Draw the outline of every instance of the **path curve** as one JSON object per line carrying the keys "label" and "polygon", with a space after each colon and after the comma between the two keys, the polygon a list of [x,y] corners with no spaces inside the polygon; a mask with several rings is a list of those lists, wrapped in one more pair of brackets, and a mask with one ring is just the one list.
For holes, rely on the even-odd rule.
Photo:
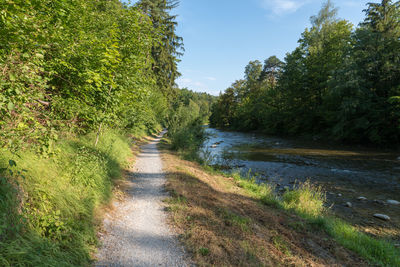
{"label": "path curve", "polygon": [[131,184],[127,192],[128,197],[120,203],[116,203],[115,212],[112,217],[104,219],[104,225],[106,233],[101,239],[102,247],[97,256],[98,260],[95,266],[188,266],[183,248],[180,245],[175,236],[166,223],[166,214],[163,208],[162,201],[167,195],[164,189],[165,177],[162,170],[162,162],[157,148],[157,144],[162,136],[163,133],[152,142],[143,146],[135,164],[135,169],[131,179]]}

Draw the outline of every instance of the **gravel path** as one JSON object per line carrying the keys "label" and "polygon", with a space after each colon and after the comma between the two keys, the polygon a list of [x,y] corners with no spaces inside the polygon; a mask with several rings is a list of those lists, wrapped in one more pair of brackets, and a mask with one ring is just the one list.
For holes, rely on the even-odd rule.
{"label": "gravel path", "polygon": [[165,178],[162,171],[162,164],[157,146],[162,134],[159,137],[150,143],[143,146],[142,151],[136,160],[135,171],[132,175],[131,185],[127,193],[128,197],[122,202],[116,204],[115,211],[111,218],[104,219],[104,225],[106,233],[101,239],[103,245],[97,256],[98,260],[95,266],[188,266],[183,248],[179,244],[175,236],[166,223],[166,215],[163,209],[162,201],[167,195],[163,187],[165,182]]}

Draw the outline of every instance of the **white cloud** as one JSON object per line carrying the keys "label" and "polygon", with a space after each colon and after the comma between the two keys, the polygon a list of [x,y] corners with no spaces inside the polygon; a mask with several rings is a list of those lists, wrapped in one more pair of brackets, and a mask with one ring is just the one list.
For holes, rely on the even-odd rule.
{"label": "white cloud", "polygon": [[205,77],[206,80],[212,81],[216,81],[217,79],[214,77]]}
{"label": "white cloud", "polygon": [[272,11],[275,15],[279,15],[296,12],[298,9],[308,2],[308,0],[262,0],[262,6],[267,10]]}

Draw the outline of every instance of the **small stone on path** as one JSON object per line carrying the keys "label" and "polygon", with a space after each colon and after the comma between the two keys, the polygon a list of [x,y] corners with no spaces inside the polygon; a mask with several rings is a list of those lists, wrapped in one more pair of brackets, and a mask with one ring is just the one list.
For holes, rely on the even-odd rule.
{"label": "small stone on path", "polygon": [[383,214],[374,214],[373,216],[380,219],[387,221],[391,220],[389,219],[391,218],[387,215]]}

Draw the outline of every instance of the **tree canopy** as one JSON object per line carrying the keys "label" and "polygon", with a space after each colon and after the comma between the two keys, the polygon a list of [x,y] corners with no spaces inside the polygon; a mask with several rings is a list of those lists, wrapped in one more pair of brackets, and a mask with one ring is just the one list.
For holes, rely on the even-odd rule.
{"label": "tree canopy", "polygon": [[124,4],[117,0],[102,0],[94,1],[72,0],[17,1],[5,0],[0,2],[0,146],[16,149],[34,144],[38,144],[43,152],[51,150],[52,142],[56,140],[60,134],[71,133],[82,134],[92,131],[101,132],[102,127],[112,127],[127,131],[152,128],[164,121],[168,112],[169,102],[168,97],[174,92],[175,80],[178,75],[177,63],[182,51],[182,39],[175,34],[176,26],[176,16],[170,14],[172,9],[178,5],[178,1],[140,1],[133,6]]}
{"label": "tree canopy", "polygon": [[218,102],[214,104],[211,120],[213,126],[243,130],[258,130],[273,134],[299,134],[330,137],[336,140],[361,143],[388,144],[400,144],[400,1],[383,0],[379,3],[368,3],[364,12],[366,17],[355,30],[352,24],[345,20],[337,18],[337,10],[330,1],[326,1],[318,14],[310,18],[311,27],[303,32],[295,50],[287,54],[283,63],[274,56],[268,58],[263,65],[258,61],[251,61],[245,69],[245,76],[240,85],[236,82],[221,95]]}

